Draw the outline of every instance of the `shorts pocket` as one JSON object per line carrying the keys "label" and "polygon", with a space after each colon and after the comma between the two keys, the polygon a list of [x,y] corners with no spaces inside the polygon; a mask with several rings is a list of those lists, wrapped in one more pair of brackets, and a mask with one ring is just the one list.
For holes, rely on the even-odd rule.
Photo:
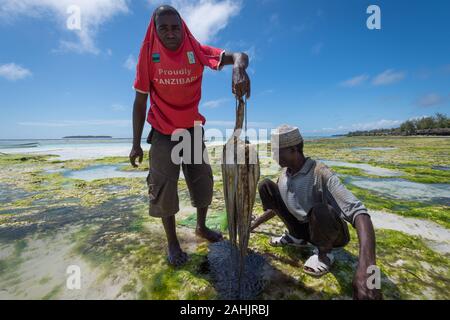
{"label": "shorts pocket", "polygon": [[157,199],[158,199],[162,189],[164,185],[164,179],[161,177],[162,175],[156,171],[150,169],[149,173],[147,177],[147,181],[149,198],[152,203],[156,203]]}
{"label": "shorts pocket", "polygon": [[177,180],[170,179],[169,177],[162,173],[151,168],[147,177],[147,181],[150,207],[149,208],[150,215],[154,217],[165,217],[173,215],[179,211],[179,207],[177,185]]}

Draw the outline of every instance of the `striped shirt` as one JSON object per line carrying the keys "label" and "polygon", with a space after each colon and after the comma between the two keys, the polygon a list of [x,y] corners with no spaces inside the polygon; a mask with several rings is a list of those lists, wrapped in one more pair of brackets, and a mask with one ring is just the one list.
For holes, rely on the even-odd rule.
{"label": "striped shirt", "polygon": [[332,206],[343,218],[354,226],[355,218],[361,214],[369,215],[366,207],[343,185],[335,173],[325,165],[308,157],[303,167],[296,173],[291,175],[285,167],[278,180],[278,185],[281,196],[286,206],[292,215],[302,222],[308,222],[308,212],[316,205],[322,203],[326,203]]}

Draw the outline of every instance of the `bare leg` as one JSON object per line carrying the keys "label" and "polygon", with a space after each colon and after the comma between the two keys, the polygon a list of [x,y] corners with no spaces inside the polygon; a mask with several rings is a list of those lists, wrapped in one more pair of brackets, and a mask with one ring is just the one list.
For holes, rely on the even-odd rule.
{"label": "bare leg", "polygon": [[180,246],[176,233],[176,227],[175,216],[168,217],[162,218],[162,220],[168,243],[168,257],[169,263],[175,266],[180,266],[187,262],[188,258],[187,253],[183,252]]}
{"label": "bare leg", "polygon": [[[276,215],[280,218],[288,230],[290,235],[298,239],[309,241],[310,236],[309,235],[308,224],[299,222],[289,211],[283,201],[280,194],[279,189],[277,184],[269,179],[265,179],[259,183],[258,190],[259,188],[259,193],[265,214],[261,218],[264,222]],[[273,213],[268,213],[270,209]]]}
{"label": "bare leg", "polygon": [[218,242],[222,240],[223,239],[222,234],[216,231],[214,231],[206,227],[206,217],[208,209],[208,207],[204,207],[206,208],[197,208],[197,221],[196,234],[201,237],[211,242]]}

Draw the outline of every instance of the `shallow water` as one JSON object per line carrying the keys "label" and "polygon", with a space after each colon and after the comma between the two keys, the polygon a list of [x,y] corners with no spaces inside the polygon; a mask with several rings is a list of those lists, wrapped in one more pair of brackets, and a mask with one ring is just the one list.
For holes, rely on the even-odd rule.
{"label": "shallow water", "polygon": [[352,147],[351,150],[359,151],[360,150],[377,151],[390,151],[398,149],[395,147]]}
{"label": "shallow water", "polygon": [[446,171],[450,171],[450,167],[448,166],[434,166],[431,168],[435,170]]}
{"label": "shallow water", "polygon": [[[3,141],[0,147],[0,152],[8,154],[29,154],[40,155],[51,154],[56,156],[60,161],[87,159],[93,159],[114,156],[128,156],[131,149],[132,142],[131,139],[56,139],[54,140],[35,140],[13,141]],[[35,147],[21,146],[19,145],[24,143],[36,143]],[[142,146],[145,148],[146,143],[143,141]],[[13,147],[15,144],[16,148]]]}
{"label": "shallow water", "polygon": [[450,230],[433,222],[415,218],[403,217],[398,215],[380,211],[370,211],[370,216],[375,228],[380,229],[388,229],[403,232],[410,235],[422,237],[431,248],[437,252],[444,254],[450,254]]}
{"label": "shallow water", "polygon": [[57,169],[49,169],[44,171],[44,173],[48,174],[52,174],[57,173],[66,172],[67,170],[68,169],[59,168]]}
{"label": "shallow water", "polygon": [[0,183],[0,204],[7,204],[11,202],[25,198],[34,194],[21,189],[19,189],[14,186],[8,184]]}
{"label": "shallow water", "polygon": [[345,178],[345,182],[361,188],[371,190],[388,198],[392,198],[411,201],[415,201],[439,204],[448,205],[450,202],[450,184],[424,184],[401,179],[381,179],[349,176]]}
{"label": "shallow water", "polygon": [[147,177],[148,173],[147,171],[123,171],[119,170],[126,165],[97,165],[95,166],[91,166],[87,168],[79,170],[69,171],[65,171],[63,175],[68,178],[77,179],[87,181],[91,181],[99,179],[118,178],[143,178]]}
{"label": "shallow water", "polygon": [[[70,160],[95,159],[107,157],[128,157],[130,151],[132,146],[132,139],[51,139],[47,140],[0,140],[0,153],[9,154],[53,155],[59,160],[63,161]],[[206,146],[211,147],[223,145],[224,141],[214,141],[210,142],[206,141]],[[146,136],[141,142],[143,149],[147,150],[151,147],[146,141]],[[267,140],[255,141],[251,140],[252,143],[267,143]]]}
{"label": "shallow water", "polygon": [[103,189],[107,192],[113,193],[117,193],[128,190],[128,188],[127,186],[119,185],[108,185],[103,187]]}
{"label": "shallow water", "polygon": [[353,163],[341,161],[325,160],[321,160],[321,162],[322,162],[328,166],[335,166],[353,168],[361,169],[363,171],[368,174],[386,177],[392,177],[404,175],[400,172],[384,168],[376,167],[368,164],[358,163]]}

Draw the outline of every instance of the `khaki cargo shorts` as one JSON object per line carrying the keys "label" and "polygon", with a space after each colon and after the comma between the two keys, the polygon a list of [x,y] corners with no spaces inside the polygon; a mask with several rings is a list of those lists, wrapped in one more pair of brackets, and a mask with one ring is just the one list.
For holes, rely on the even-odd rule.
{"label": "khaki cargo shorts", "polygon": [[[150,167],[147,179],[149,198],[149,214],[153,217],[167,217],[175,215],[179,211],[178,182],[181,166],[189,190],[192,206],[198,208],[205,208],[211,204],[213,192],[213,176],[206,149],[204,142],[204,132],[203,128],[194,137],[194,128],[186,129],[189,133],[191,145],[191,162],[187,161],[187,156],[183,157],[183,151],[177,152],[179,164],[172,162],[172,151],[174,147],[178,145],[183,138],[179,141],[171,141],[171,136],[163,134],[154,129],[152,129],[147,139],[147,143],[151,144],[150,153]],[[197,156],[197,160],[202,162],[198,164],[194,164],[194,140],[202,140],[197,142],[196,151],[200,150],[207,155],[205,157]]]}

